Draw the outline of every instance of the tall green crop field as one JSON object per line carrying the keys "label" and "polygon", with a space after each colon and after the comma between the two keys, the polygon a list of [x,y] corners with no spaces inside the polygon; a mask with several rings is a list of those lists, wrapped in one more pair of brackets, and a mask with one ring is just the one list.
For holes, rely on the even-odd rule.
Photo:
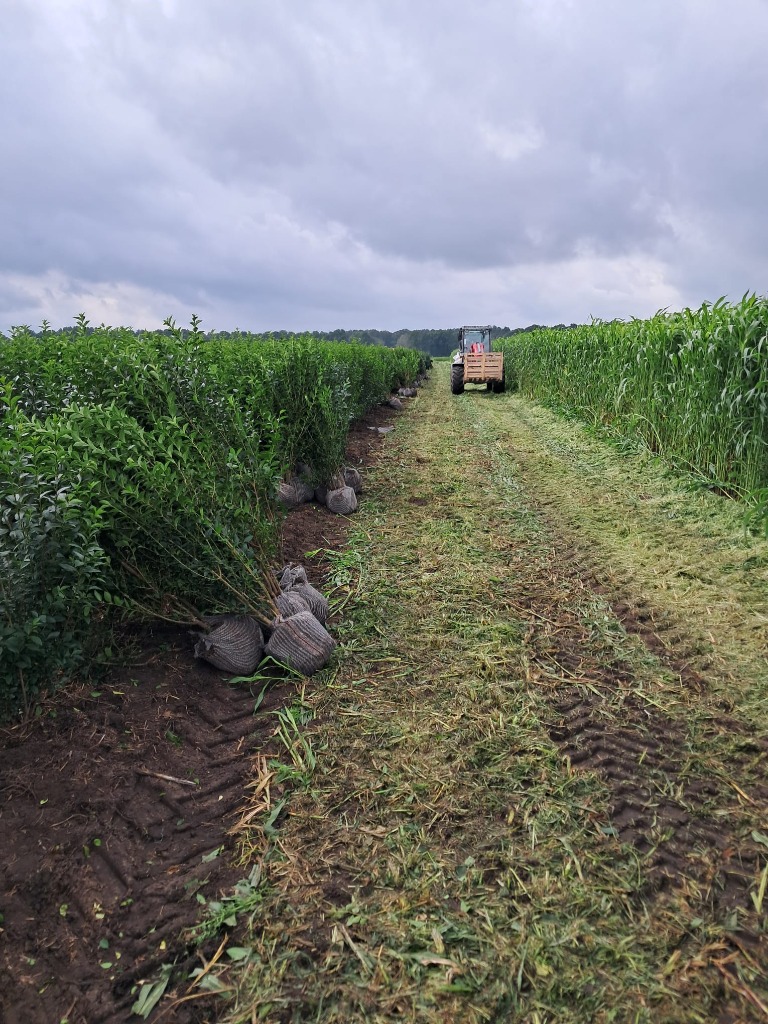
{"label": "tall green crop field", "polygon": [[674,313],[660,312],[648,320],[600,322],[568,329],[544,329],[515,335],[502,341],[508,380],[516,382],[522,393],[553,403],[593,423],[603,423],[616,433],[641,439],[655,452],[704,477],[723,490],[749,500],[764,511],[768,497],[768,299],[752,295],[733,305],[723,300]]}

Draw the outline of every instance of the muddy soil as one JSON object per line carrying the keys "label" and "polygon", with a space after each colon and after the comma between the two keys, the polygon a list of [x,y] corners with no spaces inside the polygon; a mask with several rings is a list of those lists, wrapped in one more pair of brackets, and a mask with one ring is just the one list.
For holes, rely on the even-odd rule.
{"label": "muddy soil", "polygon": [[[217,943],[191,944],[189,934],[202,917],[205,902],[229,893],[245,872],[233,862],[234,840],[228,834],[243,799],[254,755],[268,751],[274,728],[272,712],[291,701],[297,684],[276,678],[272,684],[230,685],[225,674],[192,657],[193,640],[186,629],[156,624],[125,631],[126,660],[97,687],[84,685],[46,700],[36,719],[0,732],[0,893],[0,1020],[5,1024],[118,1024],[129,1019],[138,981],[151,978],[162,965],[176,962],[183,977],[214,951]],[[307,558],[307,552],[342,548],[349,523],[313,503],[288,516],[282,534],[283,560],[304,562],[312,581],[322,589],[326,570],[321,557]],[[347,463],[365,469],[386,439],[374,428],[391,424],[398,414],[380,407],[352,426],[348,442]],[[210,997],[163,1009],[164,1021],[187,1022],[209,1019]]]}

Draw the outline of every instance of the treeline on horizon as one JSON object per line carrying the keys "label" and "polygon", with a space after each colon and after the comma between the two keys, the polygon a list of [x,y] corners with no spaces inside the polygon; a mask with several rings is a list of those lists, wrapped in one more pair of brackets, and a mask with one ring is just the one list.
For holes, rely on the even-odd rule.
{"label": "treeline on horizon", "polygon": [[[434,356],[448,356],[456,349],[459,327],[443,329],[403,329],[392,331],[373,329],[294,332],[284,330],[265,332],[250,332],[237,329],[233,331],[200,331],[198,318],[194,318],[197,322],[193,331],[183,328],[169,327],[167,323],[160,331],[148,333],[168,334],[179,333],[185,337],[190,334],[213,339],[233,339],[239,337],[246,337],[257,340],[278,341],[299,336],[330,342],[356,342],[366,345],[413,349]],[[45,322],[40,330],[34,331],[28,327],[18,328],[30,335],[46,337],[55,334],[74,335],[86,329],[93,332],[93,327],[85,327],[89,321],[85,321],[78,327],[69,327],[53,330]],[[492,339],[546,329],[544,325],[534,324],[523,328],[492,326]],[[141,335],[149,332],[136,330],[134,334]],[[557,324],[554,329],[566,327],[562,324]],[[11,334],[15,334],[17,329],[12,329]]]}

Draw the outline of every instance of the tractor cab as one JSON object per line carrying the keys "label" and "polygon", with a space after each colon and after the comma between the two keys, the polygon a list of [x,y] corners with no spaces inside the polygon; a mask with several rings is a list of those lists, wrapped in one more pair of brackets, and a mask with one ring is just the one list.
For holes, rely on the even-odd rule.
{"label": "tractor cab", "polygon": [[458,336],[459,346],[459,353],[462,357],[465,354],[482,354],[491,352],[491,327],[462,327],[459,332]]}
{"label": "tractor cab", "polygon": [[493,353],[491,341],[492,326],[463,326],[458,333],[459,348],[453,357],[450,373],[451,392],[457,395],[463,393],[466,384],[485,384],[488,390],[498,393],[505,391],[504,364],[503,352]]}

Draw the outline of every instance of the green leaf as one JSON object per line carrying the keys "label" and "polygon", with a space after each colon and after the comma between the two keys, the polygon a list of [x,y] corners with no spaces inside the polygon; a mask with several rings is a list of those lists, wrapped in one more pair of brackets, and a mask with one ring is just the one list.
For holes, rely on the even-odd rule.
{"label": "green leaf", "polygon": [[251,947],[229,947],[226,951],[230,959],[236,962],[244,960],[251,956],[252,952],[253,952]]}
{"label": "green leaf", "polygon": [[164,994],[170,980],[171,974],[170,967],[163,967],[164,976],[160,980],[150,983],[143,983],[140,988],[138,997],[131,1009],[132,1013],[147,1019]]}
{"label": "green leaf", "polygon": [[208,973],[201,980],[198,986],[202,990],[217,993],[227,991],[226,986],[222,983],[218,977],[212,974]]}
{"label": "green leaf", "polygon": [[279,801],[273,808],[270,814],[264,823],[263,828],[266,835],[274,835],[276,831],[273,826],[278,817],[287,803],[287,797]]}

